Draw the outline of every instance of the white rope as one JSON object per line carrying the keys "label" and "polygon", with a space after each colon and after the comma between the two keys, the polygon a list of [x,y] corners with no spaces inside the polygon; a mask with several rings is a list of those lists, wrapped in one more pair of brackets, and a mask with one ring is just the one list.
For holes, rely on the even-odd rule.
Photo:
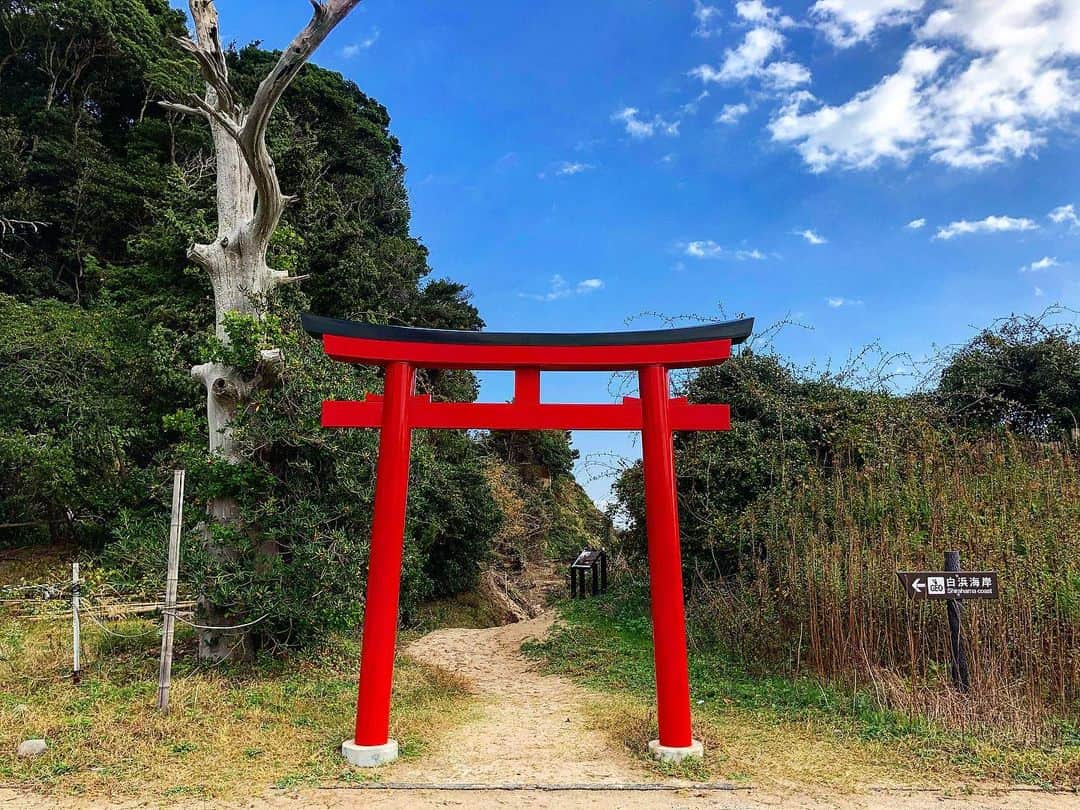
{"label": "white rope", "polygon": [[255,625],[268,617],[271,613],[267,613],[255,620],[243,624],[232,626],[208,626],[196,624],[186,619],[175,613],[167,613],[163,610],[163,615],[170,615],[182,622],[198,630],[215,631],[231,631],[246,628]]}
{"label": "white rope", "polygon": [[154,633],[159,633],[160,629],[156,627],[151,628],[145,632],[136,634],[128,634],[118,633],[109,629],[102,621],[96,617],[92,611],[81,611],[79,615],[86,615],[105,632],[114,637],[131,639],[144,637]]}

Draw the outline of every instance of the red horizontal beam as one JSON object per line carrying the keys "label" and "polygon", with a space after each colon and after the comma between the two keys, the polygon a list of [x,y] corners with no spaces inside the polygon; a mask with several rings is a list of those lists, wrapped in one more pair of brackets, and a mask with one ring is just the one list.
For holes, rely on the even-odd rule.
{"label": "red horizontal beam", "polygon": [[385,365],[392,362],[406,362],[417,368],[486,370],[513,370],[525,367],[551,371],[630,370],[656,365],[672,368],[693,368],[719,364],[730,357],[731,340],[724,339],[677,343],[636,345],[536,346],[524,345],[430,343],[346,337],[324,333],[323,342],[325,353],[335,360],[372,365]]}
{"label": "red horizontal beam", "polygon": [[[411,428],[424,429],[557,430],[642,430],[642,414],[640,402],[637,398],[624,398],[619,404],[470,403],[448,402],[432,402],[428,396],[413,396],[408,403],[408,422]],[[367,401],[323,401],[322,426],[329,428],[379,428],[382,424],[383,398],[369,395]],[[671,430],[699,430],[714,431],[730,429],[730,410],[728,405],[689,404],[683,397],[669,400]]]}

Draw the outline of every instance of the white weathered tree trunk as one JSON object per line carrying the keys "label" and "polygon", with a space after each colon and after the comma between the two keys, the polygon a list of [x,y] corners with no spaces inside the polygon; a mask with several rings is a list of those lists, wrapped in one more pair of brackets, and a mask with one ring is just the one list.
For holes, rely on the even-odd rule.
{"label": "white weathered tree trunk", "polygon": [[[187,256],[208,272],[214,293],[217,338],[228,343],[223,321],[229,312],[261,317],[263,302],[276,285],[296,280],[283,271],[272,270],[267,263],[268,244],[291,197],[283,196],[265,138],[270,117],[282,94],[319,44],[361,0],[310,0],[314,10],[313,17],[282,54],[272,71],[262,80],[249,107],[244,108],[229,80],[228,69],[220,38],[217,12],[213,0],[188,0],[196,37],[179,42],[197,61],[207,88],[203,96],[193,96],[185,103],[161,102],[166,108],[205,118],[211,127],[216,161],[218,232],[213,242],[191,245]],[[238,459],[231,430],[236,411],[255,388],[272,385],[282,361],[280,350],[262,351],[254,378],[246,380],[238,370],[216,362],[194,366],[192,374],[205,388],[206,394],[210,452],[232,463]],[[199,657],[212,660],[248,657],[253,651],[247,631],[204,631],[200,633]],[[226,523],[236,516],[236,502],[230,498],[217,498],[207,508],[212,520]],[[200,599],[201,613],[205,625],[228,625],[231,617],[205,599]],[[227,549],[215,548],[214,553],[229,554]]]}

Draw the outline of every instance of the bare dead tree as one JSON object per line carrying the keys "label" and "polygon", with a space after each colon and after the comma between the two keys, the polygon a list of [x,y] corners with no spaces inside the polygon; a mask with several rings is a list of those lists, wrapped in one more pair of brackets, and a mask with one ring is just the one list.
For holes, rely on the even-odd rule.
{"label": "bare dead tree", "polygon": [[[271,116],[284,91],[327,36],[361,0],[310,0],[314,16],[285,49],[269,74],[260,82],[250,106],[245,106],[230,80],[225,50],[221,43],[217,11],[213,0],[188,0],[196,37],[178,39],[180,45],[197,61],[206,92],[180,101],[160,101],[166,109],[206,119],[211,129],[216,165],[217,234],[213,242],[193,244],[188,250],[190,260],[207,271],[214,292],[217,338],[228,343],[225,320],[229,312],[261,317],[261,304],[277,285],[296,281],[286,271],[274,270],[267,263],[267,247],[287,205],[295,199],[283,194],[265,138]],[[237,369],[214,362],[197,365],[190,372],[206,389],[210,452],[233,463],[238,458],[231,430],[237,408],[259,387],[273,386],[283,359],[279,349],[261,351],[254,377],[246,379]],[[241,633],[206,631],[200,634],[199,655],[210,660],[245,657],[252,652],[247,629]],[[222,496],[208,506],[213,520],[227,522],[235,518],[236,501]],[[200,608],[209,625],[225,625],[229,618],[203,598]]]}

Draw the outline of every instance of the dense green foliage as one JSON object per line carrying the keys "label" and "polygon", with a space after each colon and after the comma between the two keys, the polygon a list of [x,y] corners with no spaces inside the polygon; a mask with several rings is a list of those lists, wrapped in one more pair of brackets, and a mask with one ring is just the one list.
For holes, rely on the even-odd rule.
{"label": "dense green foliage", "polygon": [[537,474],[547,477],[571,474],[574,462],[579,458],[579,452],[570,446],[570,431],[491,431],[485,442],[492,452],[512,465],[536,469]]}
{"label": "dense green foliage", "polygon": [[1041,318],[1022,317],[1005,320],[994,328],[984,330],[966,346],[952,356],[941,377],[939,395],[958,423],[983,427],[1002,426],[1032,438],[1053,440],[1080,430],[1080,334],[1073,323],[1047,323]]}
{"label": "dense green foliage", "polygon": [[[826,375],[804,380],[788,362],[774,355],[745,351],[723,365],[699,371],[684,382],[680,393],[699,403],[730,403],[732,416],[731,431],[679,433],[675,438],[682,541],[685,558],[691,567],[706,567],[717,577],[734,571],[740,555],[767,550],[742,547],[733,541],[733,526],[746,509],[770,492],[790,492],[803,486],[811,470],[851,463],[861,465],[878,460],[923,434],[930,405],[922,398],[905,399],[845,386],[840,379]],[[629,518],[628,536],[632,553],[644,554],[644,500],[640,462],[626,471],[614,485],[619,505]]]}
{"label": "dense green foliage", "polygon": [[[358,397],[381,386],[375,373],[330,363],[298,328],[297,310],[374,321],[470,329],[483,325],[462,284],[429,278],[427,251],[411,234],[401,154],[385,109],[339,75],[309,64],[288,89],[272,120],[269,141],[284,190],[296,196],[271,244],[271,265],[308,278],[301,288],[283,288],[264,324],[238,319],[230,324],[229,362],[251,365],[257,348],[281,347],[286,355],[281,384],[256,396],[239,414],[236,432],[243,461],[231,466],[208,457],[203,390],[189,377],[189,368],[225,352],[214,340],[210,282],[184,256],[189,244],[213,234],[214,166],[206,123],[165,112],[155,101],[199,89],[197,72],[171,39],[185,32],[184,17],[162,0],[3,0],[0,9],[0,218],[15,224],[0,241],[0,519],[0,542],[23,542],[35,534],[102,550],[122,575],[160,589],[171,465],[188,469],[188,522],[193,528],[211,497],[238,497],[241,515],[230,527],[210,526],[228,553],[210,556],[193,530],[183,551],[187,581],[240,620],[271,613],[259,628],[267,642],[292,644],[353,623],[359,614],[373,487],[375,435],[360,431],[329,433],[318,427],[319,402],[329,396]],[[482,470],[483,448],[463,433],[416,437],[403,595],[405,614],[422,598],[459,591],[473,583],[499,518]],[[228,52],[229,68],[241,95],[248,98],[277,56],[254,45]],[[419,386],[439,397],[474,398],[474,377],[456,372],[423,376]]]}

